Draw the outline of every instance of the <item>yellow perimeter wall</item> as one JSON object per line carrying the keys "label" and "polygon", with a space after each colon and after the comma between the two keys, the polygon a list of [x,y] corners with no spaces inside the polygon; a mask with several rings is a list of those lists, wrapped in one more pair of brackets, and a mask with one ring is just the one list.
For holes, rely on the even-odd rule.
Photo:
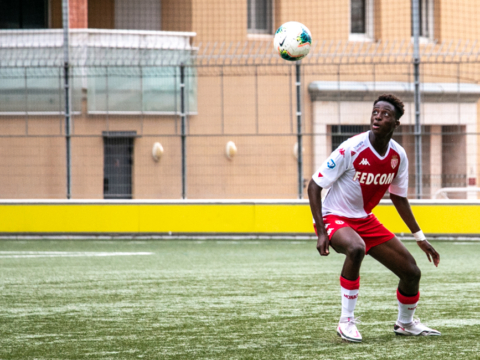
{"label": "yellow perimeter wall", "polygon": [[[185,234],[220,233],[237,234],[243,233],[262,234],[298,234],[313,235],[312,221],[309,207],[306,201],[274,203],[250,201],[234,203],[230,202],[220,203],[197,202],[187,203],[173,202],[159,203],[137,202],[125,203],[51,202],[10,202],[0,202],[0,234],[40,234],[44,233],[67,234],[155,233],[160,234]],[[411,201],[412,209],[423,231],[429,234],[480,234],[480,202],[469,202],[450,204],[434,203],[426,201],[418,203]],[[391,204],[380,204],[374,212],[387,228],[396,233],[410,233]]]}

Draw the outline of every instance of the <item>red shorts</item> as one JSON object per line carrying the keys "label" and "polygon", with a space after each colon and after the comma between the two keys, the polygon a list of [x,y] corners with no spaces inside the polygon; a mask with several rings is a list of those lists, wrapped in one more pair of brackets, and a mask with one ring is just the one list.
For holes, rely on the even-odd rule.
{"label": "red shorts", "polygon": [[[383,226],[373,213],[364,218],[349,218],[336,215],[326,215],[323,219],[329,239],[330,241],[334,233],[339,229],[345,227],[350,227],[357,232],[364,241],[366,248],[366,254],[373,247],[383,243],[392,239],[395,235]],[[318,235],[316,227],[314,223],[315,233]]]}

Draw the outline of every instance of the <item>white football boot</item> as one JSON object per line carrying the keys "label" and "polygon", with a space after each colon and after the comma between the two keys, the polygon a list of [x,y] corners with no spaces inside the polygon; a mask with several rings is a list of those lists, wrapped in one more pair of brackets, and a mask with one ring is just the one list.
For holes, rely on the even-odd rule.
{"label": "white football boot", "polygon": [[355,324],[361,322],[356,318],[344,317],[346,318],[341,318],[337,328],[337,334],[343,339],[350,342],[362,342],[362,337],[358,330]]}
{"label": "white football boot", "polygon": [[429,328],[421,323],[420,324],[420,319],[416,319],[409,324],[405,324],[397,321],[394,326],[394,331],[396,335],[413,336],[440,336],[441,334],[440,332],[434,329]]}

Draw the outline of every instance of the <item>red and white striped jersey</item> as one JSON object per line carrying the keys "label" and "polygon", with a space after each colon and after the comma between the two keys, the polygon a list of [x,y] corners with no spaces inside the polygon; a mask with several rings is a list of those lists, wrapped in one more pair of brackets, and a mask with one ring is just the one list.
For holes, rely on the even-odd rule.
{"label": "red and white striped jersey", "polygon": [[329,189],[323,201],[322,210],[323,216],[331,214],[352,218],[362,218],[368,216],[383,197],[387,189],[392,193],[406,198],[408,189],[408,160],[404,149],[395,140],[390,140],[388,149],[383,157],[378,154],[369,141],[369,131],[348,139],[340,145],[320,167],[311,178],[322,188]]}

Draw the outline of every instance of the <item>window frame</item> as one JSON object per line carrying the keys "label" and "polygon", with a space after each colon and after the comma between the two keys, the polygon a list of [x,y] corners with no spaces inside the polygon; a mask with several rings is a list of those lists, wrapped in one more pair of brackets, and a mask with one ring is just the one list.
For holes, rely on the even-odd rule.
{"label": "window frame", "polygon": [[374,0],[365,0],[365,33],[352,33],[352,1],[355,0],[350,0],[349,13],[349,36],[348,41],[369,42],[375,41],[374,40]]}
{"label": "window frame", "polygon": [[42,27],[36,27],[26,26],[25,19],[24,21],[25,15],[29,12],[25,9],[28,9],[21,0],[16,2],[18,3],[18,11],[17,15],[19,16],[19,24],[18,22],[19,27],[0,27],[0,30],[42,30],[50,28],[50,11],[51,7],[50,0],[42,0],[43,6],[43,13],[41,17],[38,18],[42,18]]}
{"label": "window frame", "polygon": [[[426,44],[434,41],[435,15],[435,11],[434,0],[419,0],[420,9],[420,29],[419,40],[420,44]],[[411,26],[412,42],[414,38],[413,33],[413,0],[412,0],[411,5]]]}
{"label": "window frame", "polygon": [[[247,0],[247,31],[248,35],[273,35],[274,31],[273,27],[274,21],[273,17],[274,13],[274,0],[251,0]],[[257,2],[265,1],[267,6],[267,10],[266,29],[257,29],[255,26],[257,18],[257,15],[255,11]],[[249,24],[253,24],[250,27]]]}

